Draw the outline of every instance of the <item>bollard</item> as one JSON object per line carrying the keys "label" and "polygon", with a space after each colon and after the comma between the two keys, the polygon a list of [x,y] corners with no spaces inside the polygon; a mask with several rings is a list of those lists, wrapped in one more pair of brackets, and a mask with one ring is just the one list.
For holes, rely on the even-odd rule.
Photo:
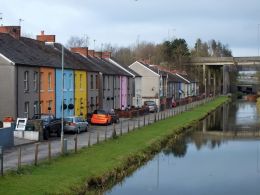
{"label": "bollard", "polygon": [[51,142],[49,140],[48,145],[48,159],[50,163],[51,160]]}
{"label": "bollard", "polygon": [[35,156],[34,165],[37,166],[38,162],[38,155],[39,147],[39,143],[36,143],[35,146]]}
{"label": "bollard", "polygon": [[75,153],[77,153],[77,148],[78,138],[76,133],[74,138],[75,148]]}
{"label": "bollard", "polygon": [[123,125],[121,120],[120,125],[120,135],[121,137],[123,133],[122,130],[122,125]]}
{"label": "bollard", "polygon": [[18,150],[18,171],[21,167],[21,147],[19,147]]}
{"label": "bollard", "polygon": [[68,141],[69,140],[65,139],[63,141],[63,153],[64,155],[68,153],[67,152]]}
{"label": "bollard", "polygon": [[4,147],[0,146],[0,162],[1,160],[0,169],[0,173],[2,177],[3,175],[3,148]]}
{"label": "bollard", "polygon": [[91,134],[89,132],[88,143],[88,147],[92,146],[91,145],[90,141],[91,143]]}

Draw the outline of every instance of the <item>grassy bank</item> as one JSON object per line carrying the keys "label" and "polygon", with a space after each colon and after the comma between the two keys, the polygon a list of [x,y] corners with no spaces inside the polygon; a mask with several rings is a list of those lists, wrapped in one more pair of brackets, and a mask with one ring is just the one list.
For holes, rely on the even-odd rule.
{"label": "grassy bank", "polygon": [[110,140],[94,146],[80,150],[79,154],[72,154],[68,156],[55,159],[51,164],[43,163],[36,167],[31,166],[26,168],[19,174],[9,174],[0,179],[0,194],[71,194],[75,194],[86,190],[86,184],[93,185],[102,184],[116,177],[123,177],[125,169],[130,167],[134,164],[138,164],[150,154],[160,149],[160,145],[170,136],[184,128],[199,120],[227,100],[227,97],[220,97],[215,100],[192,110],[145,127],[122,136],[115,140]]}

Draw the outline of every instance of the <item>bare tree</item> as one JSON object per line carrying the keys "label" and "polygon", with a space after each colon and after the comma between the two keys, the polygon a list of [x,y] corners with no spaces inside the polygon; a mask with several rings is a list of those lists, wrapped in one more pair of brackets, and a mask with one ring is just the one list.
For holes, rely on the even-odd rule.
{"label": "bare tree", "polygon": [[87,36],[80,37],[78,36],[71,36],[67,42],[66,45],[68,48],[75,47],[88,47],[89,43],[89,37]]}

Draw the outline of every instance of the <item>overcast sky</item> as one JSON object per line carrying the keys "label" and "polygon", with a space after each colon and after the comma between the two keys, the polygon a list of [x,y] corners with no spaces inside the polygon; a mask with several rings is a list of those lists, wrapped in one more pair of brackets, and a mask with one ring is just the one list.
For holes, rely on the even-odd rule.
{"label": "overcast sky", "polygon": [[258,41],[258,24],[260,24],[260,0],[28,0],[24,1],[18,0],[0,0],[0,11],[3,19],[0,23],[4,25],[19,25],[19,18],[24,19],[21,23],[22,29],[22,33],[31,34],[34,38],[42,29],[47,34],[56,34],[56,42],[66,43],[71,36],[83,36],[87,35],[90,39],[90,48],[94,48],[94,39],[95,41],[95,49],[99,49],[102,43],[108,43],[118,46],[126,46],[135,44],[138,42],[146,41],[155,43],[174,38],[184,38],[192,48],[196,39],[201,38],[204,42],[213,39],[218,40],[225,44],[228,44],[234,56],[254,56],[258,55],[258,48],[260,44]]}

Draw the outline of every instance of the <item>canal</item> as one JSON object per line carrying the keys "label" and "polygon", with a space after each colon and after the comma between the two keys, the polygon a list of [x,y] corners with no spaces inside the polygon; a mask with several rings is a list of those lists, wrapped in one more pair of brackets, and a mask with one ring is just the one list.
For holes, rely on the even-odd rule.
{"label": "canal", "polygon": [[184,195],[196,194],[200,195],[235,194],[260,194],[260,141],[259,137],[260,117],[256,107],[256,103],[244,101],[237,101],[226,104],[211,114],[185,135],[181,135],[175,140],[171,142],[158,154],[151,160],[137,170],[131,175],[125,178],[121,183],[117,184],[105,192],[106,195],[127,195],[138,194],[142,195],[173,194],[180,194]]}

